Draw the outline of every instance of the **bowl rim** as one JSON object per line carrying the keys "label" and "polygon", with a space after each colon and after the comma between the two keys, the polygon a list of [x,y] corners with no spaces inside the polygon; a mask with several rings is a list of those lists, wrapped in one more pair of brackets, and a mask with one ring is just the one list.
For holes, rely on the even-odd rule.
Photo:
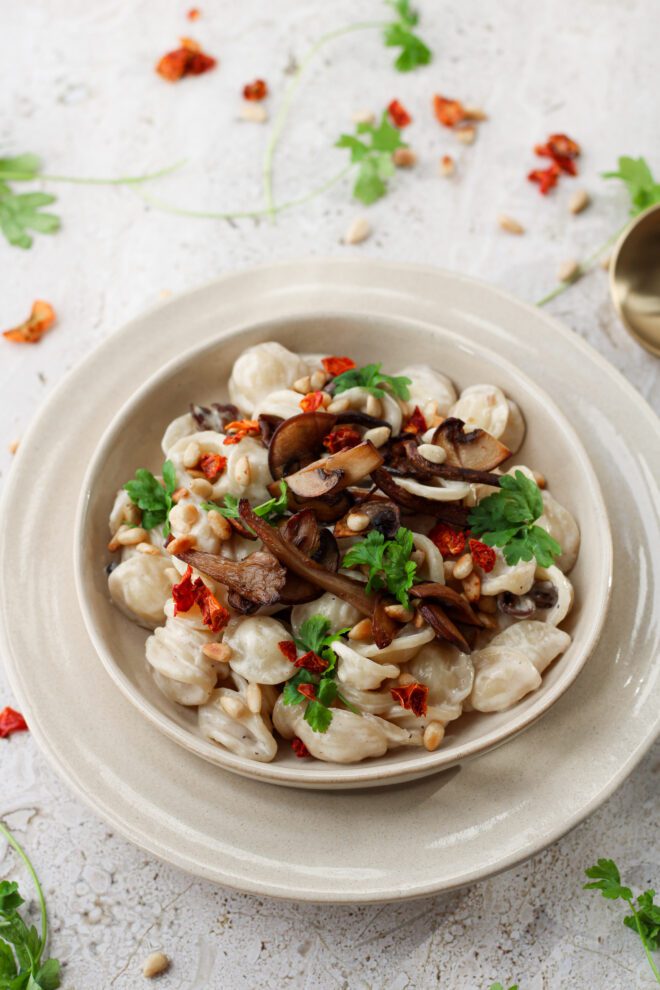
{"label": "bowl rim", "polygon": [[[581,671],[600,637],[612,588],[613,545],[609,520],[599,482],[589,457],[573,427],[551,397],[530,377],[496,352],[426,319],[406,318],[403,322],[408,326],[443,338],[464,352],[478,354],[537,394],[572,445],[580,460],[589,494],[589,505],[595,510],[602,535],[598,606],[596,613],[591,615],[591,631],[581,652],[556,683],[510,725],[491,730],[478,739],[461,745],[451,755],[441,747],[434,752],[422,750],[418,756],[402,763],[393,758],[385,765],[368,761],[352,764],[333,764],[315,760],[312,766],[290,767],[276,762],[264,763],[238,756],[178,724],[152,704],[118,665],[97,627],[92,604],[86,593],[84,542],[93,480],[122,426],[137,407],[184,363],[197,360],[207,352],[214,352],[220,344],[247,334],[268,332],[271,336],[262,338],[277,340],[277,327],[328,320],[402,324],[401,318],[347,309],[310,310],[303,313],[288,314],[264,320],[239,322],[209,340],[185,350],[157,368],[117,411],[106,426],[86,469],[76,510],[73,553],[74,577],[78,600],[86,630],[105,670],[122,693],[141,714],[173,741],[211,764],[261,782],[305,788],[331,789],[393,784],[440,772],[491,750],[513,738],[539,720],[568,689]],[[325,769],[322,773],[316,769],[317,762]]]}

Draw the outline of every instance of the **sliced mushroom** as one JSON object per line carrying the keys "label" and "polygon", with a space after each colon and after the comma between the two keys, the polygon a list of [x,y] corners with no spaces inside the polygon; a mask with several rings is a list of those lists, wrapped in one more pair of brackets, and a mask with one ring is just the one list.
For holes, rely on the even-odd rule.
{"label": "sliced mushroom", "polygon": [[323,497],[335,491],[341,490],[345,486],[342,482],[344,478],[344,471],[339,468],[326,467],[323,463],[317,466],[309,467],[287,477],[286,481],[290,490],[296,497],[304,499],[313,499]]}
{"label": "sliced mushroom", "polygon": [[[353,497],[346,489],[320,498],[311,499],[297,498],[289,488],[288,493],[288,508],[295,513],[307,508],[312,509],[318,521],[322,523],[330,523],[334,522],[346,514],[353,504]],[[279,482],[274,482],[268,489],[271,495],[275,496],[279,495]]]}
{"label": "sliced mushroom", "polygon": [[461,529],[468,529],[468,518],[469,510],[461,506],[444,502],[434,501],[412,493],[403,489],[389,472],[383,468],[379,468],[372,472],[372,477],[379,489],[400,506],[411,512],[432,516],[441,521]]}
{"label": "sliced mushroom", "polygon": [[273,554],[259,549],[240,561],[234,561],[222,556],[195,550],[187,550],[177,555],[179,559],[227,587],[240,596],[260,605],[269,605],[277,601],[286,579],[286,572]]}
{"label": "sliced mushroom", "polygon": [[415,439],[408,439],[403,443],[407,459],[410,466],[416,474],[423,478],[441,478],[454,481],[461,481],[473,484],[484,484],[499,487],[501,479],[499,475],[476,469],[445,463],[437,464],[425,459],[419,452]]}
{"label": "sliced mushroom", "polygon": [[479,471],[490,471],[505,460],[511,455],[511,451],[490,434],[478,428],[466,432],[463,420],[450,416],[438,426],[433,436],[433,443],[443,447],[447,455],[446,463],[451,466],[467,468]]}
{"label": "sliced mushroom", "polygon": [[[280,527],[279,531],[286,540],[306,555],[329,570],[336,572],[339,564],[339,548],[333,536],[327,529],[320,529],[312,509],[305,509],[285,521]],[[318,586],[297,574],[289,572],[283,589],[280,594],[279,601],[288,605],[303,604],[318,598]]]}
{"label": "sliced mushroom", "polygon": [[387,420],[378,418],[358,410],[350,409],[344,412],[336,414],[336,419],[337,425],[349,424],[363,427],[367,429],[371,429],[383,426],[391,430],[391,425]]}
{"label": "sliced mushroom", "polygon": [[284,421],[283,417],[264,413],[258,415],[258,422],[261,433],[261,438],[265,446],[269,447],[275,431]]}
{"label": "sliced mushroom", "polygon": [[363,501],[359,501],[354,508],[341,519],[336,522],[334,529],[334,535],[338,538],[354,537],[357,533],[348,526],[348,519],[351,514],[358,513],[366,515],[369,519],[369,524],[360,533],[361,537],[371,530],[379,531],[388,539],[393,539],[401,525],[399,508],[392,500],[377,496],[372,496]]}
{"label": "sliced mushroom", "polygon": [[443,607],[457,613],[457,618],[467,625],[481,626],[481,622],[466,599],[452,588],[444,584],[433,582],[425,582],[413,586],[409,593],[412,598],[419,598],[425,601],[436,601],[442,603]]}
{"label": "sliced mushroom", "polygon": [[370,441],[364,441],[352,448],[342,450],[285,477],[287,484],[294,496],[301,498],[315,498],[338,492],[349,486],[357,484],[383,464],[383,457]]}
{"label": "sliced mushroom", "polygon": [[434,602],[423,602],[419,607],[420,614],[433,629],[439,639],[446,640],[455,645],[464,653],[471,653],[470,646],[461,632],[446,614],[441,606]]}
{"label": "sliced mushroom", "polygon": [[333,428],[337,420],[336,416],[318,411],[313,413],[303,413],[283,420],[275,430],[270,441],[268,462],[271,475],[277,480],[315,461],[322,449],[322,440]]}
{"label": "sliced mushroom", "polygon": [[225,404],[213,403],[208,407],[190,403],[190,412],[197,424],[200,430],[209,430],[217,432],[224,432],[227,423],[240,419],[240,414],[238,408],[234,405],[230,403]]}

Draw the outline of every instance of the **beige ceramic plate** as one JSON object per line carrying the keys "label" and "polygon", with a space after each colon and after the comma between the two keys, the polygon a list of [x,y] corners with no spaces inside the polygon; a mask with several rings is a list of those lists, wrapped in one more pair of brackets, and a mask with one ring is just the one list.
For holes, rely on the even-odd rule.
{"label": "beige ceramic plate", "polygon": [[[501,356],[435,326],[408,319],[345,315],[308,314],[240,328],[171,361],[131,398],[107,429],[90,464],[83,487],[75,537],[77,586],[87,629],[108,672],[132,703],[168,736],[209,761],[255,779],[302,787],[343,787],[376,786],[413,779],[446,768],[497,746],[537,720],[573,682],[594,644],[603,624],[611,578],[611,541],[606,511],[596,477],[575,431],[549,396]],[[107,552],[107,518],[117,488],[142,465],[157,471],[161,463],[160,439],[169,422],[186,411],[190,402],[227,401],[226,384],[235,358],[248,346],[263,340],[275,340],[301,352],[349,353],[359,364],[385,359],[386,370],[393,372],[411,362],[427,364],[448,374],[459,388],[482,382],[496,384],[520,405],[527,424],[525,442],[509,463],[527,464],[545,473],[553,494],[573,512],[581,529],[581,547],[578,561],[570,576],[575,588],[575,606],[563,626],[574,638],[569,648],[544,674],[542,687],[505,713],[470,715],[450,724],[441,748],[432,754],[421,748],[400,748],[382,757],[347,766],[297,759],[288,744],[282,744],[274,763],[259,763],[235,755],[203,738],[198,729],[196,708],[184,708],[168,700],[156,686],[144,657],[147,633],[130,622],[109,600],[105,567],[114,558]]]}
{"label": "beige ceramic plate", "polygon": [[[631,386],[586,344],[549,317],[485,285],[432,269],[371,261],[311,262],[270,266],[222,279],[133,322],[98,349],[54,392],[23,441],[7,484],[0,528],[0,623],[4,656],[13,686],[36,739],[60,775],[113,827],[149,851],[199,876],[254,893],[316,901],[356,902],[415,897],[468,883],[515,864],[558,838],[597,807],[629,773],[656,737],[660,724],[660,693],[658,584],[660,431],[657,419]],[[408,784],[369,790],[322,792],[269,786],[217,769],[164,736],[113,686],[86,633],[74,590],[72,548],[75,508],[85,472],[102,431],[120,406],[143,384],[143,373],[237,325],[308,311],[334,308],[425,321],[458,333],[468,346],[488,346],[527,372],[555,399],[576,429],[595,469],[604,494],[614,540],[613,591],[600,641],[576,681],[543,719],[509,743],[463,765]],[[92,382],[94,399],[81,411],[80,396],[89,396]]]}

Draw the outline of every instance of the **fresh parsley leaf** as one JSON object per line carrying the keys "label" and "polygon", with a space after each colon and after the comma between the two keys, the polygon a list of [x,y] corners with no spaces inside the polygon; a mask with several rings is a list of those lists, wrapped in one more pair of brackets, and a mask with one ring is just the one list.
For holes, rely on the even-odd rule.
{"label": "fresh parsley leaf", "polygon": [[387,182],[396,171],[392,158],[393,152],[398,148],[407,146],[402,139],[400,130],[390,122],[387,111],[384,111],[379,124],[361,123],[356,126],[356,135],[342,134],[336,143],[336,147],[349,149],[351,162],[359,166],[357,178],[353,190],[354,196],[362,202],[369,205],[381,198],[387,193]]}
{"label": "fresh parsley leaf", "polygon": [[[500,982],[498,982],[491,985],[490,990],[506,990]],[[509,990],[519,990],[517,983],[516,985],[509,986]]]}
{"label": "fresh parsley leaf", "polygon": [[307,705],[304,715],[304,719],[308,722],[313,731],[321,733],[325,733],[332,721],[333,716],[331,710],[326,706],[320,702],[315,700],[310,700]]}
{"label": "fresh parsley leaf", "polygon": [[170,530],[168,518],[173,504],[171,496],[176,489],[176,473],[172,462],[168,460],[163,464],[162,473],[164,485],[159,482],[148,470],[141,468],[136,471],[135,477],[123,486],[134,504],[140,508],[142,513],[141,526],[148,531],[163,524],[163,533],[167,536]]}
{"label": "fresh parsley leaf", "polygon": [[652,950],[657,951],[660,947],[660,905],[654,904],[655,890],[649,889],[637,898],[636,918],[633,914],[624,918],[624,924],[639,935],[638,923],[643,932],[647,943]]}
{"label": "fresh parsley leaf", "polygon": [[[336,664],[336,655],[332,649],[331,644],[339,639],[349,631],[348,627],[334,633],[330,632],[330,620],[326,617],[317,613],[304,621],[295,640],[297,648],[305,652],[312,651],[327,661],[328,666],[320,677],[303,668],[286,683],[283,690],[283,704],[290,705],[307,701],[304,717],[314,732],[326,732],[332,721],[333,714],[330,707],[337,698],[353,713],[360,714],[359,710],[352,705],[340,694],[334,677]],[[303,683],[314,684],[316,691],[316,700],[310,700],[298,690],[298,686]]]}
{"label": "fresh parsley leaf", "polygon": [[285,683],[282,696],[283,704],[288,705],[298,704],[309,699],[298,691],[298,685],[302,683],[309,683],[316,684],[317,680],[313,674],[303,668]]}
{"label": "fresh parsley leaf", "polygon": [[16,194],[4,183],[0,183],[0,229],[10,244],[23,249],[30,249],[34,238],[26,231],[31,230],[50,235],[60,228],[60,218],[52,213],[40,212],[42,207],[50,205],[56,201],[56,197],[42,192]]}
{"label": "fresh parsley leaf", "polygon": [[[269,522],[277,520],[288,511],[288,487],[285,481],[280,480],[280,494],[253,508],[254,513]],[[239,518],[238,504],[240,499],[229,493],[224,496],[224,505],[219,505],[213,502],[202,502],[201,507],[207,511],[215,511],[227,518]]]}
{"label": "fresh parsley leaf", "polygon": [[348,550],[341,565],[346,568],[366,566],[370,569],[366,591],[386,589],[405,607],[409,606],[408,592],[415,581],[417,565],[410,558],[413,548],[413,532],[401,526],[393,540],[386,540],[383,534],[376,530],[372,530],[365,539],[360,541]]}
{"label": "fresh parsley leaf", "polygon": [[389,376],[381,372],[382,364],[370,364],[358,369],[351,369],[337,376],[333,381],[335,395],[337,395],[354,387],[362,387],[377,397],[382,399],[386,394],[385,388],[400,399],[409,400],[410,394],[408,386],[412,383],[410,379],[404,376]]}
{"label": "fresh parsley leaf", "polygon": [[411,29],[417,25],[419,18],[417,12],[413,10],[408,0],[385,0],[398,14],[398,20],[387,25],[384,32],[384,42],[387,47],[399,47],[401,51],[394,63],[396,69],[402,72],[410,71],[420,66],[429,64],[432,58],[431,50]]}
{"label": "fresh parsley leaf", "polygon": [[514,476],[505,475],[501,477],[499,491],[485,498],[472,509],[469,516],[469,522],[472,533],[489,546],[502,548],[506,562],[510,565],[535,558],[541,567],[551,567],[555,558],[561,554],[562,548],[544,529],[534,524],[543,513],[543,502],[541,492],[535,482],[518,470]]}
{"label": "fresh parsley leaf", "polygon": [[33,154],[28,153],[11,157],[0,158],[0,180],[28,181],[36,179],[41,169],[41,163],[39,158]]}
{"label": "fresh parsley leaf", "polygon": [[626,184],[631,201],[631,215],[635,216],[650,206],[660,202],[660,185],[652,175],[649,165],[643,157],[636,159],[626,156],[621,156],[618,160],[618,171],[603,173],[603,177],[619,179]]}
{"label": "fresh parsley leaf", "polygon": [[301,624],[298,637],[294,637],[296,645],[303,652],[311,651],[322,657],[328,664],[325,675],[329,674],[336,667],[336,655],[330,646],[334,641],[338,640],[349,631],[350,626],[333,633],[329,632],[330,626],[329,619],[321,615],[314,615]]}

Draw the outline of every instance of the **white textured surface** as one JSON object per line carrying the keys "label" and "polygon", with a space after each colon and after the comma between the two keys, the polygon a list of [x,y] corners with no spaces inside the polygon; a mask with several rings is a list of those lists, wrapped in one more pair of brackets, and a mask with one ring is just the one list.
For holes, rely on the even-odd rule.
{"label": "white textured surface", "polygon": [[[660,134],[652,126],[660,17],[655,1],[528,4],[472,2],[424,4],[423,33],[436,52],[435,66],[407,77],[394,74],[375,30],[352,35],[325,48],[300,93],[277,165],[277,198],[295,197],[340,170],[344,159],[330,147],[356,107],[380,107],[397,95],[416,117],[408,137],[422,159],[416,171],[397,175],[392,195],[369,211],[375,234],[359,248],[339,244],[349,221],[364,210],[350,202],[346,184],[271,224],[201,222],[157,214],[130,190],[58,187],[63,230],[23,253],[0,244],[3,327],[21,322],[35,297],[49,299],[59,313],[59,325],[36,349],[0,344],[0,470],[11,469],[6,445],[23,433],[35,408],[66,370],[98,340],[165,293],[183,290],[231,269],[277,258],[350,252],[429,263],[480,276],[533,300],[553,286],[558,262],[588,253],[626,218],[623,193],[597,178],[621,154],[643,154],[660,169]],[[606,987],[615,990],[652,986],[638,942],[620,923],[618,908],[580,890],[582,869],[600,855],[613,855],[637,888],[659,882],[658,747],[613,798],[582,827],[527,865],[453,896],[399,906],[351,909],[287,905],[224,892],[162,865],[112,835],[59,784],[26,734],[2,744],[0,810],[27,846],[44,881],[53,918],[53,952],[67,962],[65,988],[141,986],[140,963],[150,949],[163,947],[175,964],[159,984],[164,990],[268,986],[480,990],[496,979],[518,981],[522,990]],[[281,0],[267,9],[258,0],[202,5],[202,20],[191,26],[183,16],[188,3],[34,2],[27,6],[0,0],[0,56],[8,70],[0,95],[0,154],[38,151],[50,172],[95,175],[132,174],[188,157],[186,169],[149,190],[181,205],[217,210],[259,206],[259,174],[267,130],[238,122],[240,86],[258,74],[268,79],[277,99],[290,55],[300,56],[320,33],[353,20],[356,6],[343,0],[332,5]],[[640,351],[624,332],[610,308],[604,271],[598,270],[554,303],[553,310],[618,366],[647,398],[658,400],[658,361]],[[531,145],[559,129],[582,142],[581,175],[544,200],[523,178],[534,162]],[[151,72],[152,62],[182,34],[197,36],[222,62],[217,72],[170,87]],[[430,119],[429,95],[436,90],[486,108],[491,116],[473,147],[464,148]],[[590,190],[595,204],[579,218],[569,216],[566,203],[577,183]],[[529,230],[521,239],[504,235],[494,225],[499,211],[515,215]],[[451,183],[437,178],[437,157],[453,152],[460,166]],[[360,5],[360,17],[381,19],[382,5],[373,0]],[[1,875],[20,875],[9,855],[0,864]],[[12,701],[0,673],[0,706]]]}

